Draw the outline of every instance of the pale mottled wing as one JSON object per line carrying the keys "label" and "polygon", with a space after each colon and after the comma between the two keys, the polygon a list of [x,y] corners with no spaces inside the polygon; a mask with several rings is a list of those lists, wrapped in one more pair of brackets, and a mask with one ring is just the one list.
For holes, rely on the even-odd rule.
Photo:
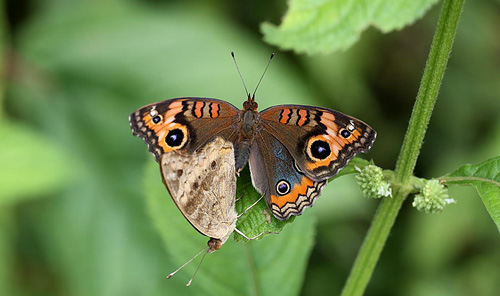
{"label": "pale mottled wing", "polygon": [[294,105],[281,105],[269,108],[261,112],[262,126],[280,142],[284,145],[293,157],[300,171],[315,181],[320,181],[328,179],[336,175],[339,170],[346,166],[349,160],[359,153],[369,151],[376,137],[376,132],[368,125],[360,120],[337,111],[324,108]]}
{"label": "pale mottled wing", "polygon": [[190,153],[183,151],[173,151],[163,155],[161,159],[161,171],[164,182],[173,200],[184,217],[201,233],[209,237],[219,239],[224,243],[235,228],[237,216],[234,205],[236,190],[236,180],[234,150],[232,143],[217,136],[215,139],[194,152]]}

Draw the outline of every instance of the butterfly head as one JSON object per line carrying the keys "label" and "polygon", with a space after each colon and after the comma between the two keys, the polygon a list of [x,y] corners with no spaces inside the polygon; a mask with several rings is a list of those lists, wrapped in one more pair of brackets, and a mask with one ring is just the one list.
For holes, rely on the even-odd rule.
{"label": "butterfly head", "polygon": [[[225,241],[221,240],[222,239],[211,238],[210,239],[207,244],[208,244],[208,248],[207,252],[210,253],[212,253],[221,248]],[[227,241],[227,238],[226,239]]]}
{"label": "butterfly head", "polygon": [[258,105],[256,101],[255,103],[255,94],[251,96],[252,95],[248,94],[248,98],[247,99],[243,104],[244,111],[245,110],[250,110],[257,111]]}

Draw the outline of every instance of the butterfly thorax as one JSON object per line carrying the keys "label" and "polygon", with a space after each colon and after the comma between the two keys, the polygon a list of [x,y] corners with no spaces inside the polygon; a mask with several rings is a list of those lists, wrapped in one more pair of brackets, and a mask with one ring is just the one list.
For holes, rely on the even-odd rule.
{"label": "butterfly thorax", "polygon": [[240,140],[252,140],[255,134],[255,131],[257,126],[260,121],[260,114],[256,111],[252,109],[245,109],[241,111],[240,131]]}
{"label": "butterfly thorax", "polygon": [[240,126],[240,140],[246,139],[252,141],[255,134],[256,127],[260,121],[260,115],[257,111],[258,105],[253,96],[251,97],[248,93],[248,98],[243,104],[243,110],[240,111],[240,119],[241,117]]}
{"label": "butterfly thorax", "polygon": [[237,174],[244,168],[248,161],[251,146],[254,141],[256,131],[260,123],[261,119],[260,114],[255,110],[251,108],[244,109],[240,111],[240,118],[238,132],[238,138],[235,144],[235,152],[236,168]]}

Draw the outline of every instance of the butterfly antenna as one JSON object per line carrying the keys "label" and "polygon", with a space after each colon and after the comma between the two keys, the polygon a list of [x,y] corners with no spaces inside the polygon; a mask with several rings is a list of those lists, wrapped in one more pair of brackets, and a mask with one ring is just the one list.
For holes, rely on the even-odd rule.
{"label": "butterfly antenna", "polygon": [[271,61],[272,61],[273,57],[274,57],[274,53],[272,53],[267,64],[265,69],[255,89],[252,95],[252,100],[256,99],[255,98],[255,95],[258,88],[264,76],[267,71]]}
{"label": "butterfly antenna", "polygon": [[[172,277],[174,275],[180,270],[191,262],[196,258],[202,253],[206,251],[209,247],[208,246],[204,248],[197,254],[192,258],[185,263],[176,270],[168,275],[166,278],[168,279]],[[190,282],[188,283],[189,285],[192,279],[192,278],[191,278]],[[201,265],[201,262],[200,263]],[[199,266],[198,267],[199,269]],[[196,275],[196,272],[195,273]],[[194,278],[194,275],[193,276]]]}
{"label": "butterfly antenna", "polygon": [[186,285],[188,288],[192,282],[193,279],[196,275],[204,259],[208,252],[205,252],[204,254],[193,275]]}
{"label": "butterfly antenna", "polygon": [[249,98],[249,93],[248,91],[245,83],[239,68],[235,58],[234,52],[232,51],[231,50],[231,55],[232,57],[242,82],[245,89],[246,94]]}

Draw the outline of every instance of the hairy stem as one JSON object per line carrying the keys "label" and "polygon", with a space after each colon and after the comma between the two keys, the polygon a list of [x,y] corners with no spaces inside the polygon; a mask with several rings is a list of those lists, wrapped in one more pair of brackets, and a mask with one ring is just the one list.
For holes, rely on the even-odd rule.
{"label": "hairy stem", "polygon": [[396,166],[393,188],[394,198],[385,198],[381,203],[375,215],[343,290],[341,295],[360,295],[364,293],[400,208],[411,190],[409,183],[412,176],[425,134],[436,100],[449,57],[465,0],[445,0],[443,4],[420,86],[409,124]]}

